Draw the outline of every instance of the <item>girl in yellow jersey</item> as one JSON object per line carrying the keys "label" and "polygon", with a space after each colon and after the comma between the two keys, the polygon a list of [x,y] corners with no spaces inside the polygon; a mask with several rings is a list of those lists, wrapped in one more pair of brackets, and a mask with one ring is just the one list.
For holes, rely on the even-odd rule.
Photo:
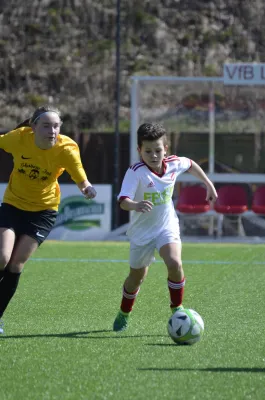
{"label": "girl in yellow jersey", "polygon": [[[86,175],[81,162],[78,145],[70,138],[60,134],[61,121],[60,112],[56,109],[47,106],[36,109],[31,118],[23,122],[14,130],[4,135],[0,135],[0,148],[13,155],[14,167],[9,180],[0,209],[0,318],[1,318],[6,308],[17,288],[20,276],[25,263],[36,249],[46,238],[50,232],[55,222],[60,201],[60,189],[58,183],[58,177],[66,170],[77,185],[86,198],[90,199],[96,197],[96,191],[87,179]],[[3,333],[3,323],[0,319],[0,332]]]}

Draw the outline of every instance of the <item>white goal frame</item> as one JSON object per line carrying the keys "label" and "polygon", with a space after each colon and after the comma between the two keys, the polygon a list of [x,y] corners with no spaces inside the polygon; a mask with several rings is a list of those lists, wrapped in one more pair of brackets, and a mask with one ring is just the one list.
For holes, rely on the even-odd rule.
{"label": "white goal frame", "polygon": [[[139,161],[139,156],[137,150],[137,137],[136,133],[140,123],[139,118],[139,107],[138,92],[139,84],[145,82],[154,82],[160,84],[167,82],[176,83],[190,82],[215,83],[221,83],[226,84],[224,77],[187,77],[165,76],[132,76],[131,78],[132,82],[130,95],[131,101],[131,113],[130,136],[130,163],[131,165]],[[209,110],[208,126],[209,136],[209,147],[208,151],[209,169],[207,174],[210,179],[215,182],[248,183],[265,183],[265,174],[245,173],[240,174],[224,173],[215,173],[214,167],[215,163],[215,112],[214,107],[210,107]],[[178,182],[191,182],[197,180],[189,174],[182,174],[178,179]],[[213,101],[212,97],[214,94],[213,90],[209,90],[209,105]],[[246,81],[238,82],[238,79],[235,84],[246,84]],[[241,67],[246,64],[239,64],[239,72]],[[249,85],[252,83],[248,81],[247,84]],[[265,64],[255,64],[257,66]],[[253,84],[258,84],[254,80]],[[261,83],[265,85],[265,81]]]}

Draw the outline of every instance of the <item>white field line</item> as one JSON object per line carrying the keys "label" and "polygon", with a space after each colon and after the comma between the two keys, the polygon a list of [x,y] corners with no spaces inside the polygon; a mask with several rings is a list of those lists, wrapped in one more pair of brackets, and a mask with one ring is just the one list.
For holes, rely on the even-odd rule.
{"label": "white field line", "polygon": [[[78,262],[83,263],[127,263],[128,265],[128,260],[116,259],[92,259],[86,258],[88,259],[56,258],[43,258],[33,257],[28,261],[39,262],[65,262],[74,263]],[[231,261],[221,260],[183,260],[183,264],[198,264],[202,265],[205,264],[210,265],[208,264],[217,265],[231,265],[236,264],[247,265],[251,264],[252,265],[265,265],[265,261],[258,262],[258,261],[240,261],[235,260]],[[163,260],[156,260],[155,263],[163,263]]]}

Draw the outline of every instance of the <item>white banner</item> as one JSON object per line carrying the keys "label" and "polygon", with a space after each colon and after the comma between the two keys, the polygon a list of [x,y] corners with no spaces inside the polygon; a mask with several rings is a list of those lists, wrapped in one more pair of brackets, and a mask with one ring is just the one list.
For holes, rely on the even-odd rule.
{"label": "white banner", "polygon": [[[75,184],[60,184],[61,192],[61,202],[58,215],[55,226],[47,239],[62,240],[71,240],[75,241],[82,240],[103,240],[107,234],[111,231],[111,215],[112,193],[112,189],[111,185],[93,185],[97,192],[96,198],[92,200],[87,200],[80,192],[78,188]],[[6,186],[6,184],[0,184],[0,197],[1,203]]]}
{"label": "white banner", "polygon": [[224,84],[227,85],[265,85],[265,63],[228,63],[224,64],[223,75]]}

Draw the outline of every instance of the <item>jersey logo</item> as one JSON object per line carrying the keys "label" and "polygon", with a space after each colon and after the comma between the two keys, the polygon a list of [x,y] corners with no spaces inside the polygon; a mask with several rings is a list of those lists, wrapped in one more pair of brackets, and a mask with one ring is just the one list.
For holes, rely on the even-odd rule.
{"label": "jersey logo", "polygon": [[30,163],[25,162],[21,162],[20,168],[17,169],[18,173],[22,174],[26,177],[27,177],[31,180],[37,180],[44,181],[48,180],[52,173],[45,168],[46,169],[42,169],[37,165]]}
{"label": "jersey logo", "polygon": [[146,186],[149,188],[156,186],[155,185],[153,181],[150,181],[148,185]]}
{"label": "jersey logo", "polygon": [[22,154],[21,158],[24,159],[31,159],[31,157],[24,157]]}

